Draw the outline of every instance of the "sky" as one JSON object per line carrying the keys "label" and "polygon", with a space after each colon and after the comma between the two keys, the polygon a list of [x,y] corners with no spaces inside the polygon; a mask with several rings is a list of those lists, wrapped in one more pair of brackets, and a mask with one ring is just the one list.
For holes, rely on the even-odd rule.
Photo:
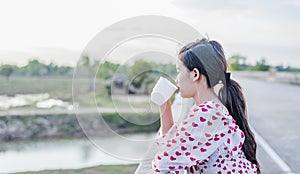
{"label": "sky", "polygon": [[235,54],[239,54],[246,57],[248,63],[254,63],[264,57],[270,65],[287,65],[300,68],[300,0],[255,0],[251,1],[229,0],[155,0],[148,1],[134,0],[128,0],[124,1],[118,0],[101,1],[83,0],[74,1],[62,0],[47,0],[43,1],[35,0],[11,0],[9,1],[0,1],[0,64],[15,64],[19,66],[23,66],[30,60],[35,58],[44,63],[48,63],[52,62],[59,65],[76,66],[80,56],[88,43],[100,32],[111,25],[125,19],[143,15],[161,15],[177,19],[190,25],[196,29],[202,34],[207,33],[210,39],[219,41],[223,45],[227,57]]}

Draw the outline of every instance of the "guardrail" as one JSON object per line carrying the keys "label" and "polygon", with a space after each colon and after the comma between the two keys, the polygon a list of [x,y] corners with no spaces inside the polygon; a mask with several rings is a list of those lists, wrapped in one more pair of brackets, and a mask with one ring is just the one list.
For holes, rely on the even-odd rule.
{"label": "guardrail", "polygon": [[300,85],[300,73],[284,72],[277,72],[273,71],[265,72],[247,71],[235,71],[232,73],[234,78],[234,76],[239,77],[237,76],[253,78],[258,79],[264,80],[272,82],[280,82],[293,84]]}

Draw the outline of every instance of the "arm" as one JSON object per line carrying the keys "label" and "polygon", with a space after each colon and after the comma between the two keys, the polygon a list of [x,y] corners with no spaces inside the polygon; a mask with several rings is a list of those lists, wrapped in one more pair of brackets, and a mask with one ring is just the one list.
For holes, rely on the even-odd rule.
{"label": "arm", "polygon": [[159,109],[160,113],[161,132],[161,135],[164,136],[169,130],[172,126],[174,122],[173,123],[173,119],[171,107],[171,102],[169,98],[163,105],[161,105]]}

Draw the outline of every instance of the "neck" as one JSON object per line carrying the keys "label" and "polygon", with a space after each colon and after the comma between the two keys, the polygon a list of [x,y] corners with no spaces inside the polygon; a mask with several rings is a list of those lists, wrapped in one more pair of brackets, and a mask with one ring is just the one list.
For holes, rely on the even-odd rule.
{"label": "neck", "polygon": [[203,90],[198,90],[193,98],[194,98],[195,102],[196,105],[200,105],[202,103],[206,101],[211,101],[220,102],[220,101],[215,93],[214,94],[213,88],[207,88]]}

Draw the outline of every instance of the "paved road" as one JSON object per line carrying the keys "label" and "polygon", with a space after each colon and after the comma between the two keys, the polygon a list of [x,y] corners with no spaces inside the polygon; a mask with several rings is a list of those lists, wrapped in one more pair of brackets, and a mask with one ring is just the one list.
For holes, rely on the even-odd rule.
{"label": "paved road", "polygon": [[[237,76],[236,78],[244,89],[244,91],[248,106],[248,112],[250,123],[257,133],[261,135],[262,137],[286,163],[290,167],[294,173],[300,173],[300,152],[299,148],[300,142],[300,128],[299,130],[300,122],[300,106],[299,108],[300,100],[300,86],[282,83],[268,82],[260,80],[245,78]],[[263,173],[283,173],[278,166],[260,146],[258,148],[258,157],[261,162]]]}

